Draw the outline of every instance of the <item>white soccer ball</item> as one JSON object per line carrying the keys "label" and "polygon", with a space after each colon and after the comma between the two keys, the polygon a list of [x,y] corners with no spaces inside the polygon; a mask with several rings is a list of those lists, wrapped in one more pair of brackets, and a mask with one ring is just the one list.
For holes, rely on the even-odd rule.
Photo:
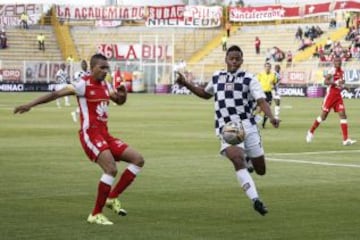
{"label": "white soccer ball", "polygon": [[235,145],[239,144],[243,142],[245,138],[245,132],[243,126],[240,122],[227,122],[222,129],[222,137],[226,143],[233,145]]}

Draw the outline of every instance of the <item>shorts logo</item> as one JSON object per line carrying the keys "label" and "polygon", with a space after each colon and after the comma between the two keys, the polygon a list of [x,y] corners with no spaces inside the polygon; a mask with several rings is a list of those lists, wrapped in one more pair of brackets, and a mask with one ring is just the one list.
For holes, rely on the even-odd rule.
{"label": "shorts logo", "polygon": [[96,143],[97,147],[100,147],[98,148],[102,147],[103,143],[102,145],[102,142],[98,142]]}

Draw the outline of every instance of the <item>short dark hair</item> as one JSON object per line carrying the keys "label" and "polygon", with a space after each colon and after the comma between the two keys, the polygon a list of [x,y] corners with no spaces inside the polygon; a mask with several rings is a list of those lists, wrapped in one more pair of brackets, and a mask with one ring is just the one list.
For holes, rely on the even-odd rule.
{"label": "short dark hair", "polygon": [[243,52],[240,47],[236,45],[233,45],[229,47],[226,52],[226,56],[230,53],[228,52],[236,51],[240,52],[240,53],[243,58]]}
{"label": "short dark hair", "polygon": [[90,63],[90,68],[92,69],[96,64],[98,60],[105,60],[106,62],[107,58],[105,56],[99,53],[96,53],[98,54],[94,54],[91,58]]}

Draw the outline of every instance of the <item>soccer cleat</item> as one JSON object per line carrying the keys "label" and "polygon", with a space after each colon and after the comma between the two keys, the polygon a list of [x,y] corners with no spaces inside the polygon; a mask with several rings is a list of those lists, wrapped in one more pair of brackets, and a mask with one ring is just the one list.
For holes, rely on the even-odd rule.
{"label": "soccer cleat", "polygon": [[308,143],[312,142],[313,137],[313,133],[312,133],[309,131],[308,130],[306,137],[306,142]]}
{"label": "soccer cleat", "polygon": [[355,144],[357,141],[356,140],[348,139],[344,141],[343,142],[344,147],[345,146],[349,146]]}
{"label": "soccer cleat", "polygon": [[268,213],[268,211],[266,207],[259,199],[255,199],[253,203],[254,209],[263,216]]}
{"label": "soccer cleat", "polygon": [[89,216],[88,215],[87,222],[91,224],[108,225],[113,225],[113,222],[109,221],[102,213],[99,213],[94,216],[91,213]]}
{"label": "soccer cleat", "polygon": [[111,199],[108,198],[105,205],[110,209],[111,209],[117,214],[121,216],[125,216],[127,215],[127,211],[126,210],[121,208],[121,203],[117,198]]}

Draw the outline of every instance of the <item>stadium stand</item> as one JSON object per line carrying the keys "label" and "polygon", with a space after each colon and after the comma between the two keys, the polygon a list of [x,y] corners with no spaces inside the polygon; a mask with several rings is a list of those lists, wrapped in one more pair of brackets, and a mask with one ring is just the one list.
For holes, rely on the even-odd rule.
{"label": "stadium stand", "polygon": [[[27,30],[16,28],[10,28],[6,30],[8,41],[8,48],[0,50],[0,59],[2,60],[2,64],[7,66],[9,68],[16,68],[20,66],[25,59],[28,61],[37,61],[41,60],[52,61],[62,61],[62,56],[57,43],[52,27],[46,26],[41,29],[35,29]],[[39,33],[43,33],[45,37],[45,51],[40,51],[38,48],[37,36]]]}
{"label": "stadium stand", "polygon": [[172,36],[174,36],[175,56],[175,60],[184,59],[189,59],[193,53],[202,48],[204,44],[218,34],[222,30],[206,29],[168,29],[164,28],[156,29],[148,28],[141,26],[114,28],[101,28],[85,26],[71,26],[71,34],[77,48],[78,54],[82,59],[88,59],[93,53],[97,51],[97,46],[100,44],[108,44],[125,43],[129,44],[140,43],[140,41],[152,41],[155,45],[156,35],[158,38],[158,42],[162,43],[166,42],[171,45],[172,43]]}

